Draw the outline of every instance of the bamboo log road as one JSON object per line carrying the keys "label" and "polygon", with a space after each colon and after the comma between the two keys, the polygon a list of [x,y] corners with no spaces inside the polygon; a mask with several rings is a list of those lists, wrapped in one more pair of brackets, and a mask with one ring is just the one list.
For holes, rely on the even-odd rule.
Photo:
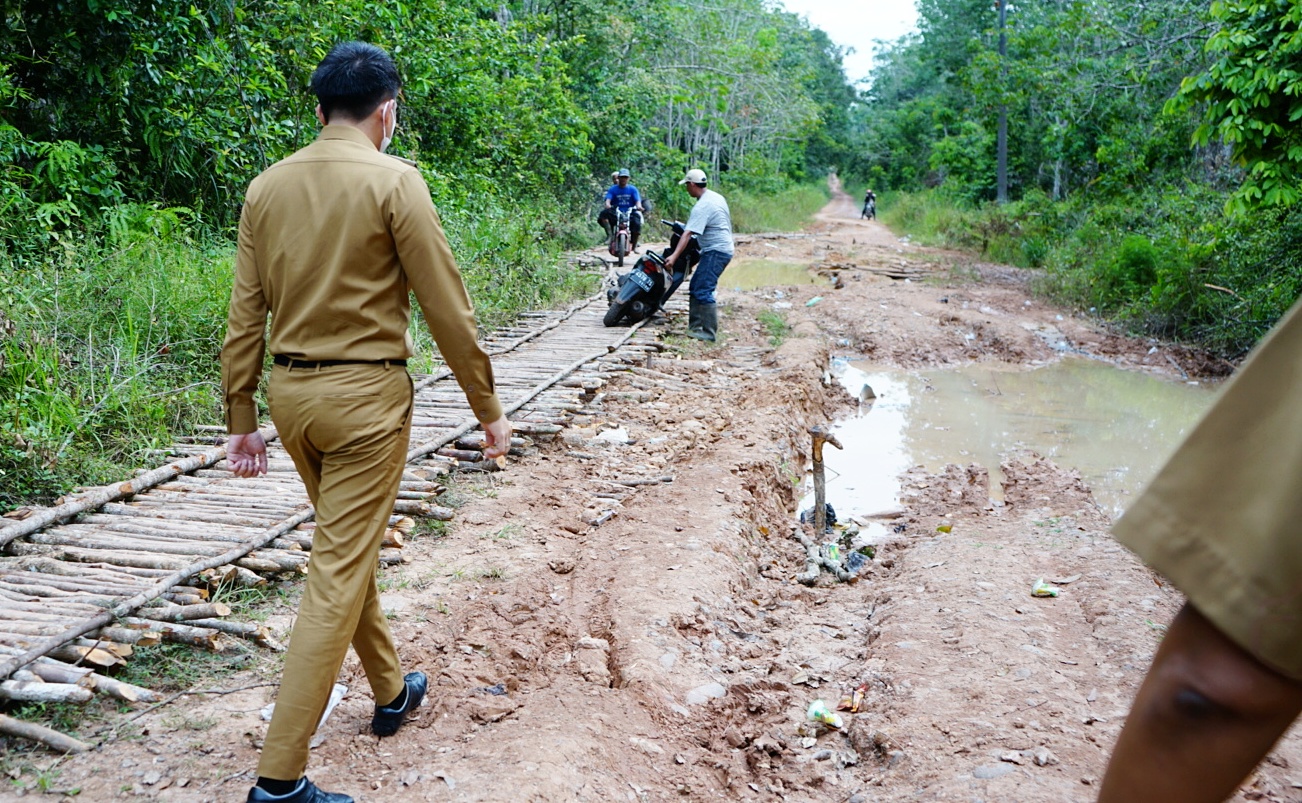
{"label": "bamboo log road", "polygon": [[[174,451],[185,456],[119,483],[82,491],[49,508],[15,510],[0,520],[0,685],[0,699],[84,701],[87,689],[133,702],[158,700],[156,692],[113,680],[103,671],[123,663],[137,646],[169,641],[220,651],[234,636],[277,650],[275,638],[264,627],[221,619],[230,609],[207,601],[208,591],[223,582],[258,586],[269,575],[305,572],[310,556],[313,511],[303,486],[271,427],[264,428],[270,462],[266,476],[242,479],[228,471],[218,433],[192,436]],[[522,445],[530,438],[553,438],[615,370],[628,370],[629,354],[659,350],[653,334],[642,327],[603,327],[604,291],[561,311],[526,313],[512,326],[487,336],[482,343],[493,359],[497,389]],[[434,503],[440,474],[450,469],[496,469],[482,460],[482,436],[449,369],[415,377],[412,446],[380,562],[400,562],[403,531],[413,523],[408,514],[449,520],[453,512]],[[79,749],[51,731],[44,740],[62,750]],[[0,715],[0,730],[34,738],[26,724],[11,729]],[[686,306],[679,297],[669,307]]]}

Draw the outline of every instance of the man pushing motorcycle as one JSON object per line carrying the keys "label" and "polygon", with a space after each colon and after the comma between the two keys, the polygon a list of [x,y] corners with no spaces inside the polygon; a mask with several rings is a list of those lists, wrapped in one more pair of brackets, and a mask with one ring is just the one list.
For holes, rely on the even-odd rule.
{"label": "man pushing motorcycle", "polygon": [[626,167],[615,173],[615,183],[606,192],[604,198],[604,207],[598,217],[598,221],[605,231],[608,242],[616,225],[618,211],[630,211],[629,228],[631,236],[631,251],[637,251],[642,224],[642,212],[646,208],[637,188],[630,183],[631,173]]}

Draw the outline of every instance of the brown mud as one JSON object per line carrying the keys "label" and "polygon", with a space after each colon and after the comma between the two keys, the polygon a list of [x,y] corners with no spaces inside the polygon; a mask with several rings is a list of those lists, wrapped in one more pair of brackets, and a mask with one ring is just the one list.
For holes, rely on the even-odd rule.
{"label": "brown mud", "polygon": [[[782,288],[791,333],[774,349],[756,315],[773,307],[773,291],[722,292],[724,341],[705,351],[679,337],[686,323],[677,317],[663,325],[671,347],[644,372],[616,380],[564,436],[497,474],[456,481],[461,507],[445,535],[414,540],[411,564],[385,571],[384,601],[405,665],[432,678],[428,702],[396,737],[379,741],[367,732],[373,702],[353,656],[342,672],[350,691],[323,729],[307,773],[319,786],[367,801],[1021,801],[1091,801],[1131,699],[1180,596],[1109,538],[1109,523],[1078,476],[1032,454],[1007,459],[1003,503],[991,504],[984,486],[989,465],[909,472],[903,510],[857,584],[798,585],[804,553],[790,537],[812,424],[832,422],[852,401],[824,377],[831,349],[884,367],[919,368],[988,361],[1033,365],[1058,359],[1064,347],[1141,370],[1201,376],[1220,367],[1185,350],[1123,337],[1030,296],[1024,272],[902,242],[879,223],[859,220],[855,201],[840,193],[804,235],[741,236],[738,257],[810,264],[830,283]],[[82,789],[79,800],[241,801],[251,782],[279,663],[270,658],[222,684],[228,694],[188,696],[144,715],[101,750],[60,762],[55,787]],[[1302,780],[1302,744],[1294,735],[1250,778],[1236,800],[1297,801]],[[834,704],[863,686],[863,706],[840,730],[815,732],[805,711],[815,698]],[[1039,577],[1060,582],[1058,598],[1032,598],[1030,588]],[[285,604],[272,621],[287,628],[293,609]],[[662,477],[673,481],[631,486],[623,481]]]}

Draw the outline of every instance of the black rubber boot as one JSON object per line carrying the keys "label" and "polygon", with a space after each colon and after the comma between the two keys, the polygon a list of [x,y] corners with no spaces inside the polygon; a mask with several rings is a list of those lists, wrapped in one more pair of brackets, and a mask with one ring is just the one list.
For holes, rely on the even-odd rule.
{"label": "black rubber boot", "polygon": [[704,304],[692,299],[689,306],[689,323],[688,336],[708,342],[716,341],[717,325],[717,304]]}

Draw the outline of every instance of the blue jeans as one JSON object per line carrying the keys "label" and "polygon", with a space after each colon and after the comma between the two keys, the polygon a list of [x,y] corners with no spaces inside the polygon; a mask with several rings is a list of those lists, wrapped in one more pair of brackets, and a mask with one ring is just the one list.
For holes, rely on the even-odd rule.
{"label": "blue jeans", "polygon": [[715,304],[715,292],[720,276],[732,258],[732,254],[715,250],[702,252],[700,260],[690,280],[689,289],[690,296],[700,303],[709,304]]}

